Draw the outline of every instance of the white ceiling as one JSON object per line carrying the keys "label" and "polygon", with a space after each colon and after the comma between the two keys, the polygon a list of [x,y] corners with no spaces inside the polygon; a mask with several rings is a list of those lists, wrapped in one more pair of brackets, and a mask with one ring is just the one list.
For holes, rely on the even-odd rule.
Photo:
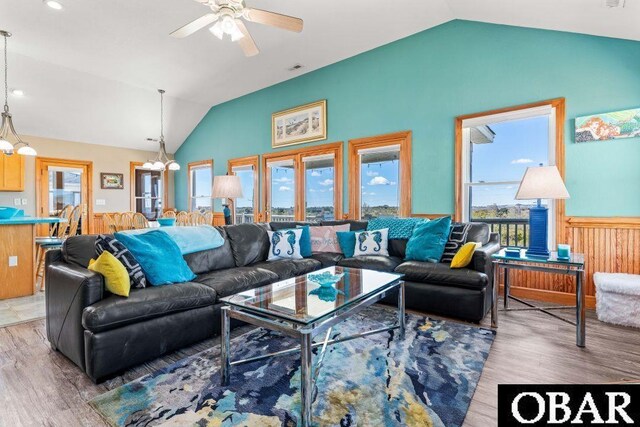
{"label": "white ceiling", "polygon": [[[10,104],[18,131],[23,134],[100,144],[146,149],[155,149],[145,139],[159,134],[159,110],[157,88],[166,89],[165,123],[168,151],[174,152],[211,106],[311,71],[456,18],[640,40],[640,0],[626,0],[627,6],[619,10],[605,9],[602,0],[355,0],[247,0],[248,5],[300,17],[305,21],[304,31],[298,34],[251,23],[247,24],[261,50],[258,56],[246,59],[236,44],[220,41],[204,30],[184,39],[170,38],[169,32],[206,13],[207,9],[193,0],[60,0],[64,6],[63,11],[55,11],[45,6],[41,0],[0,0],[0,27],[15,34],[9,41],[9,86],[25,91],[24,98],[10,97]],[[287,69],[298,62],[305,65],[301,71],[292,72]]]}

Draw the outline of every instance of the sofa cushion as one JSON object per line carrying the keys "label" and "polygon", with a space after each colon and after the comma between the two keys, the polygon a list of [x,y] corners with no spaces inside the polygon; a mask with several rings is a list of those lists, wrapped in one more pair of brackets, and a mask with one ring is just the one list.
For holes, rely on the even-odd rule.
{"label": "sofa cushion", "polygon": [[344,267],[348,267],[366,269],[388,272],[393,272],[396,268],[396,267],[402,263],[402,259],[395,257],[391,257],[376,255],[367,255],[350,258],[345,258],[339,261],[337,265]]}
{"label": "sofa cushion", "polygon": [[252,266],[250,267],[238,267],[206,273],[197,276],[194,282],[200,283],[209,287],[215,290],[219,298],[226,297],[241,292],[269,284],[279,280],[279,276],[274,272],[264,269]]}
{"label": "sofa cushion", "polygon": [[270,246],[270,244],[267,232],[270,228],[269,224],[257,223],[242,224],[227,226],[226,231],[230,242],[234,260],[237,267],[242,267],[266,260]]}
{"label": "sofa cushion", "polygon": [[333,220],[331,221],[321,221],[320,225],[325,226],[329,226],[344,225],[346,224],[350,225],[350,231],[362,231],[367,229],[368,221],[360,220]]}
{"label": "sofa cushion", "polygon": [[404,280],[409,281],[460,287],[471,289],[481,289],[487,286],[488,282],[488,277],[486,274],[466,268],[456,269],[451,269],[448,264],[416,261],[408,261],[399,265],[394,271],[405,275]]}
{"label": "sofa cushion", "polygon": [[340,253],[320,252],[312,253],[311,258],[316,260],[320,262],[323,268],[325,267],[329,267],[337,265],[339,261],[343,259],[344,255]]}
{"label": "sofa cushion", "polygon": [[287,229],[294,229],[300,226],[308,225],[317,226],[321,224],[315,221],[287,221],[285,222],[271,222],[269,223],[271,230],[276,231]]}
{"label": "sofa cushion", "polygon": [[132,289],[128,298],[115,295],[110,295],[92,305],[85,308],[82,315],[82,324],[84,328],[96,333],[121,327],[129,324],[136,323],[178,312],[215,304],[218,298],[215,290],[198,283],[186,282],[172,285],[150,287],[139,289]]}
{"label": "sofa cushion", "polygon": [[304,259],[292,259],[268,261],[251,265],[255,267],[268,270],[278,275],[279,279],[282,280],[306,274],[322,268],[322,263],[312,258],[306,258]]}
{"label": "sofa cushion", "polygon": [[92,258],[95,259],[98,255],[95,247],[96,235],[80,235],[67,238],[62,245],[62,252],[65,262],[86,268]]}
{"label": "sofa cushion", "polygon": [[482,223],[472,222],[470,227],[467,233],[467,242],[480,242],[483,246],[489,242],[491,232],[488,224]]}
{"label": "sofa cushion", "polygon": [[389,239],[388,244],[388,251],[390,256],[394,256],[403,259],[405,258],[408,239]]}
{"label": "sofa cushion", "polygon": [[211,271],[234,267],[235,264],[230,242],[226,232],[225,227],[215,227],[220,233],[224,240],[223,246],[213,249],[198,252],[185,255],[184,258],[190,268],[195,274],[199,274]]}

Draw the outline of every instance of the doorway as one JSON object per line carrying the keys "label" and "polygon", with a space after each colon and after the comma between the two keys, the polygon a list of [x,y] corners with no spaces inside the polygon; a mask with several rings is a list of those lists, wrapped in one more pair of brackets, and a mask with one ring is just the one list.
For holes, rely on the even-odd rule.
{"label": "doorway", "polygon": [[[82,218],[79,228],[82,234],[88,234],[92,229],[92,206],[90,202],[93,198],[92,185],[92,162],[38,157],[36,161],[36,216],[41,217],[57,216],[66,205],[82,206]],[[38,235],[44,236],[49,234],[48,224],[38,225]]]}

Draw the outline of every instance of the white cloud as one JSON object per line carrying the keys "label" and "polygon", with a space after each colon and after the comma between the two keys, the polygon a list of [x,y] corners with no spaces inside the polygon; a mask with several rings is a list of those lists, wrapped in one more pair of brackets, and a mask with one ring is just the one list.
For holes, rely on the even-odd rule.
{"label": "white cloud", "polygon": [[527,158],[520,158],[511,161],[511,164],[527,164],[535,162],[531,159]]}
{"label": "white cloud", "polygon": [[311,192],[316,192],[317,190],[312,188],[308,190]]}
{"label": "white cloud", "polygon": [[317,171],[318,170],[313,170],[311,174],[311,176],[316,177],[318,177],[322,175],[321,172]]}
{"label": "white cloud", "polygon": [[369,181],[368,185],[372,186],[383,185],[395,185],[396,183],[392,181],[390,181],[386,178],[381,176],[376,176]]}
{"label": "white cloud", "polygon": [[333,192],[333,187],[332,187],[328,189],[329,192]]}
{"label": "white cloud", "polygon": [[362,192],[362,195],[366,195],[373,196],[377,194],[374,192]]}
{"label": "white cloud", "polygon": [[292,191],[293,190],[289,187],[285,186],[280,186],[279,189],[279,191],[284,192],[288,191]]}
{"label": "white cloud", "polygon": [[279,178],[273,179],[273,182],[278,183],[291,183],[292,181],[292,179],[287,177],[283,177]]}
{"label": "white cloud", "polygon": [[319,185],[325,186],[329,186],[333,185],[334,181],[331,179],[326,179],[320,182],[319,181]]}
{"label": "white cloud", "polygon": [[371,177],[378,176],[379,174],[378,172],[372,171],[367,171],[366,175]]}

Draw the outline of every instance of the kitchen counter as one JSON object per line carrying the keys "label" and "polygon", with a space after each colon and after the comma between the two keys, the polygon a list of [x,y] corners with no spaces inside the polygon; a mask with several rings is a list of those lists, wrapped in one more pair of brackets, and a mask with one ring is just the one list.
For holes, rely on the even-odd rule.
{"label": "kitchen counter", "polygon": [[41,218],[25,216],[19,216],[7,219],[0,219],[0,300],[35,294],[36,287],[36,248],[35,241],[37,224],[60,223],[60,219],[56,217],[49,217]]}

